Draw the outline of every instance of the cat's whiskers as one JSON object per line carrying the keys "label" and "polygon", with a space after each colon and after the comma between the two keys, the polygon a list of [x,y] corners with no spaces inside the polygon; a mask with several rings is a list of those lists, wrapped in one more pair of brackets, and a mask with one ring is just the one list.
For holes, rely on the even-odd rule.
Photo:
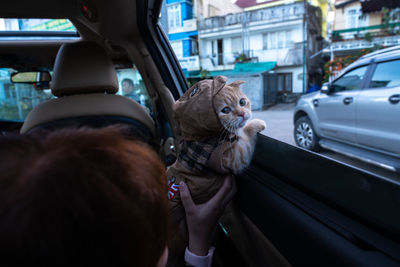
{"label": "cat's whiskers", "polygon": [[223,126],[223,131],[222,131],[218,140],[218,144],[224,142],[224,141],[227,135],[228,137],[229,133],[229,121],[228,123],[224,123]]}
{"label": "cat's whiskers", "polygon": [[224,128],[220,135],[219,140],[218,138],[218,143],[220,143],[225,142],[226,138],[233,133],[234,133],[235,128],[233,124],[233,119],[231,119],[222,124]]}

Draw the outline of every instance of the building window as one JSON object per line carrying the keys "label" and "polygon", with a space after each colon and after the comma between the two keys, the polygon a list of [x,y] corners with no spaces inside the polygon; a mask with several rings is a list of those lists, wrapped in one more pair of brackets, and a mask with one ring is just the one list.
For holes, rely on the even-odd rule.
{"label": "building window", "polygon": [[268,33],[264,33],[266,34],[263,34],[263,50],[267,50],[269,49],[268,42]]}
{"label": "building window", "polygon": [[168,14],[168,22],[169,28],[176,28],[181,27],[181,9],[179,4],[175,4],[177,5],[168,6],[167,10]]}
{"label": "building window", "polygon": [[268,47],[271,49],[276,49],[277,47],[276,36],[276,32],[272,32],[267,35],[269,36],[268,40],[269,38],[268,43]]}
{"label": "building window", "polygon": [[284,31],[280,31],[279,33],[278,31],[278,47],[279,49],[284,48],[285,44],[285,33]]}
{"label": "building window", "polygon": [[235,37],[231,39],[231,49],[232,53],[241,53],[242,51],[242,38],[240,37]]}
{"label": "building window", "polygon": [[292,73],[279,73],[277,74],[278,88],[278,93],[291,93],[292,91]]}
{"label": "building window", "polygon": [[355,8],[347,10],[346,19],[346,27],[349,28],[356,28],[361,27],[368,26],[368,16],[362,14],[361,8]]}
{"label": "building window", "polygon": [[390,13],[390,23],[392,23],[399,22],[400,20],[400,8],[397,8],[393,9]]}
{"label": "building window", "polygon": [[181,40],[179,41],[172,41],[170,42],[171,46],[173,49],[177,57],[178,58],[182,58],[183,56],[183,45]]}
{"label": "building window", "polygon": [[194,39],[192,39],[191,42],[191,55],[197,55],[198,53],[198,48],[197,41]]}
{"label": "building window", "polygon": [[276,49],[289,48],[293,46],[292,36],[292,32],[290,31],[281,31],[277,32],[271,32],[263,34],[263,49],[265,50],[272,49]]}
{"label": "building window", "polygon": [[286,31],[285,34],[286,39],[285,42],[286,40],[285,47],[287,48],[291,48],[293,46],[292,33],[291,31]]}

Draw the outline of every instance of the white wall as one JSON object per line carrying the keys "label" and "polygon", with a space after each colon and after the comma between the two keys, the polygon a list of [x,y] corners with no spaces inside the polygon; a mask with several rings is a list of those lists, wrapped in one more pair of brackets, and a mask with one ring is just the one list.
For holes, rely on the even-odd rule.
{"label": "white wall", "polygon": [[[275,61],[279,66],[293,65],[294,60],[293,53],[297,53],[290,48],[293,48],[295,43],[301,43],[303,38],[302,29],[302,20],[297,20],[284,23],[268,24],[258,24],[250,25],[249,30],[249,41],[250,57],[258,57],[258,61],[261,62]],[[213,66],[212,61],[206,58],[212,55],[211,43],[214,41],[214,51],[217,52],[217,44],[216,40],[223,39],[224,64],[233,64],[235,59],[238,55],[238,53],[232,53],[232,38],[237,37],[242,37],[242,28],[240,24],[234,24],[236,25],[229,26],[219,29],[219,31],[210,30],[200,31],[199,34],[199,43],[201,63],[203,68],[207,68],[209,70],[216,70],[223,66]],[[290,30],[290,35],[292,47],[289,47],[264,50],[263,47],[263,35],[268,33],[277,32],[285,32]],[[217,61],[215,57],[214,61],[215,65]],[[276,38],[279,36],[277,33]]]}
{"label": "white wall", "polygon": [[[236,5],[231,2],[231,0],[196,0],[196,16],[199,18],[206,18],[212,16],[212,15],[217,16],[222,16],[230,13],[234,13],[243,12],[243,9]],[[217,12],[215,14],[211,14],[209,13],[211,9],[215,12]]]}

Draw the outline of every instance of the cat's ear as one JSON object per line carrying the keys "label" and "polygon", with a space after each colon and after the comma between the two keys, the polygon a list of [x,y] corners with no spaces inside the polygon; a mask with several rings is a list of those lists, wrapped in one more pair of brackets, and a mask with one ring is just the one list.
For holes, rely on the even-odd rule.
{"label": "cat's ear", "polygon": [[240,88],[240,85],[246,82],[242,80],[238,80],[236,81],[235,81],[229,84],[228,86],[236,88]]}
{"label": "cat's ear", "polygon": [[223,76],[216,76],[215,78],[214,76],[213,82],[212,95],[214,96],[225,86],[227,79],[227,77]]}

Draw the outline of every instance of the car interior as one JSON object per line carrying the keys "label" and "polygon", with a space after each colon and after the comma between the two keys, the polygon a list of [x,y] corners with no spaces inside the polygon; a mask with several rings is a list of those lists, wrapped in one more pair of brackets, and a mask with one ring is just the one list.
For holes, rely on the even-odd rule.
{"label": "car interior", "polygon": [[[167,166],[174,162],[179,149],[180,132],[173,118],[172,105],[189,86],[165,34],[158,23],[162,0],[61,0],[57,1],[43,0],[37,1],[15,0],[2,5],[0,18],[68,19],[76,28],[76,32],[0,32],[0,68],[12,69],[16,72],[49,72],[51,76],[47,98],[31,108],[24,119],[0,119],[0,128],[3,135],[17,132],[24,134],[42,129],[52,130],[73,125],[99,127],[115,124],[125,124],[129,134],[150,144],[157,150]],[[400,180],[391,180],[259,134],[252,165],[236,178],[238,190],[233,202],[227,208],[219,223],[215,241],[216,252],[213,266],[400,266]],[[122,80],[117,79],[117,73],[124,73],[131,69],[138,69],[149,101],[145,105],[119,94]],[[37,83],[31,90],[42,90]]]}

